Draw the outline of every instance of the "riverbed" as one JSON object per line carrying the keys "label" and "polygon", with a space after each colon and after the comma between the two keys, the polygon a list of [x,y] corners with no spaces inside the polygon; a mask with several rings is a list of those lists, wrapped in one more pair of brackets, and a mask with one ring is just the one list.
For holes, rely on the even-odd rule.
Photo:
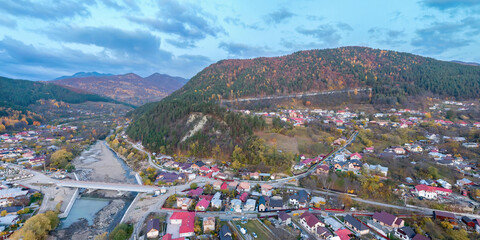
{"label": "riverbed", "polygon": [[[58,239],[93,239],[95,236],[104,232],[111,232],[115,226],[119,223],[137,193],[119,193],[116,191],[99,190],[93,191],[84,190],[74,204],[69,214],[66,218],[62,219],[59,228],[52,235]],[[120,158],[107,145],[105,141],[98,141],[82,153],[74,162],[79,180],[92,181],[132,183],[136,183],[135,172]]]}

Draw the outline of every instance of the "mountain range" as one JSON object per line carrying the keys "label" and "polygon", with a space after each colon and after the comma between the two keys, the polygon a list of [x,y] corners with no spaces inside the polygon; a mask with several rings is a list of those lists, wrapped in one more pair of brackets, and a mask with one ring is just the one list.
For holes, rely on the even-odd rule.
{"label": "mountain range", "polygon": [[117,75],[101,74],[94,72],[92,73],[78,73],[68,77],[62,77],[58,79],[50,81],[48,81],[57,85],[65,86],[86,91],[138,106],[145,104],[145,103],[157,101],[169,95],[169,94],[183,86],[187,80],[180,77],[174,77],[164,74],[156,73],[144,78],[136,74],[132,73]]}
{"label": "mountain range", "polygon": [[192,146],[202,146],[196,153],[200,156],[210,156],[218,144],[225,155],[229,156],[238,145],[245,152],[254,151],[248,148],[255,137],[252,132],[264,126],[264,122],[253,117],[237,115],[218,105],[220,100],[257,96],[277,95],[318,91],[349,89],[361,87],[368,87],[372,89],[370,99],[371,103],[389,107],[408,102],[410,96],[434,96],[464,99],[480,97],[480,67],[436,60],[412,54],[361,47],[343,47],[332,49],[300,51],[289,55],[278,57],[237,60],[223,60],[209,66],[197,74],[184,86],[159,102],[147,104],[132,112],[133,121],[127,130],[128,135],[135,140],[141,140],[144,146],[153,151],[162,151],[173,152],[190,150]]}

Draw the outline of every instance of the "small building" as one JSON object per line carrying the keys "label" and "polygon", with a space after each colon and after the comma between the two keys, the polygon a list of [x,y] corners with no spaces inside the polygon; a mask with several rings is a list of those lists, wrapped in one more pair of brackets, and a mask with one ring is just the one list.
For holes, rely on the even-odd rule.
{"label": "small building", "polygon": [[267,203],[265,197],[263,196],[261,196],[258,201],[258,211],[261,212],[262,212],[266,211],[267,207]]}
{"label": "small building", "polygon": [[309,232],[314,233],[315,233],[318,227],[323,227],[326,225],[320,221],[316,216],[311,213],[307,211],[305,211],[300,217],[300,222]]}
{"label": "small building", "polygon": [[456,218],[455,214],[447,212],[437,211],[433,211],[434,220],[435,219],[437,219],[443,221],[448,221],[455,225],[457,224],[456,222]]}
{"label": "small building", "polygon": [[204,233],[207,233],[211,231],[215,231],[215,217],[204,217],[203,220],[203,229]]}
{"label": "small building", "polygon": [[170,218],[170,224],[180,224],[179,231],[179,236],[182,237],[190,237],[194,235],[194,231],[195,213],[193,212],[174,212]]}
{"label": "small building", "polygon": [[369,233],[369,228],[366,226],[361,222],[348,213],[344,218],[344,223],[355,231],[359,233],[360,235],[364,235]]}
{"label": "small building", "polygon": [[395,230],[394,235],[398,238],[402,239],[403,240],[412,240],[415,235],[415,231],[410,227],[402,227]]}
{"label": "small building", "polygon": [[256,201],[253,199],[248,199],[244,205],[243,210],[243,211],[247,212],[245,211],[254,211],[256,206]]}
{"label": "small building", "polygon": [[325,165],[319,165],[316,170],[315,173],[315,174],[320,175],[325,175],[329,173],[329,168],[330,170],[329,166]]}
{"label": "small building", "polygon": [[147,238],[156,238],[159,236],[160,226],[159,219],[152,219],[148,221],[147,225],[146,234]]}
{"label": "small building", "polygon": [[380,211],[382,212],[375,212],[373,216],[372,217],[374,222],[376,222],[383,226],[385,226],[391,229],[392,228],[396,228],[403,227],[404,225],[404,220],[397,217],[391,214],[384,211]]}
{"label": "small building", "polygon": [[230,240],[234,239],[232,237],[233,235],[227,224],[225,224],[225,226],[224,224],[220,230],[219,236],[220,240]]}
{"label": "small building", "polygon": [[280,197],[272,197],[270,200],[270,209],[275,210],[279,210],[283,209],[283,199]]}
{"label": "small building", "polygon": [[283,211],[281,211],[280,213],[279,211],[278,217],[278,221],[282,224],[283,224],[287,225],[291,223],[291,216]]}
{"label": "small building", "polygon": [[210,201],[205,198],[204,198],[199,201],[198,202],[195,208],[196,211],[206,211],[209,205],[210,205]]}

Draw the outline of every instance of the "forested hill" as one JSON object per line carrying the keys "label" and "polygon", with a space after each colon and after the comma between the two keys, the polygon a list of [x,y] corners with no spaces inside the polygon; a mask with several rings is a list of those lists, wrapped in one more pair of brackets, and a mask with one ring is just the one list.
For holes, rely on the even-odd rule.
{"label": "forested hill", "polygon": [[6,107],[19,110],[27,109],[29,105],[34,104],[39,100],[42,99],[46,100],[51,99],[68,103],[82,103],[88,101],[92,101],[97,102],[101,101],[106,102],[112,102],[113,100],[99,96],[94,94],[80,93],[70,89],[52,84],[48,84],[40,82],[36,82],[24,80],[18,80],[0,77],[0,107]]}
{"label": "forested hill", "polygon": [[[367,86],[373,88],[372,103],[391,104],[404,101],[407,95],[416,95],[428,93],[459,98],[474,98],[480,96],[480,67],[440,61],[411,54],[360,47],[345,47],[334,49],[300,51],[287,56],[244,60],[223,60],[204,69],[195,76],[184,86],[160,102],[146,105],[132,112],[134,120],[127,131],[130,137],[142,141],[147,148],[156,151],[164,150],[168,151],[185,150],[191,151],[191,147],[202,146],[201,150],[195,150],[195,155],[208,156],[218,144],[228,156],[233,151],[235,145],[239,145],[246,152],[257,152],[248,147],[254,139],[251,131],[265,126],[262,120],[233,114],[218,106],[218,100],[246,97],[354,88]],[[202,120],[201,116],[208,116],[206,124],[197,132],[191,132],[196,123]],[[194,112],[200,117],[191,117]]]}

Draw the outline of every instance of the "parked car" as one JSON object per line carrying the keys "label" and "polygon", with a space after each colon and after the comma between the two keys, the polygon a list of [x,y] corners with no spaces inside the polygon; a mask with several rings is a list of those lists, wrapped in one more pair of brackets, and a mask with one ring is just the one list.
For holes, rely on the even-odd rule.
{"label": "parked car", "polygon": [[256,239],[258,237],[256,233],[254,232],[252,232],[252,236]]}

